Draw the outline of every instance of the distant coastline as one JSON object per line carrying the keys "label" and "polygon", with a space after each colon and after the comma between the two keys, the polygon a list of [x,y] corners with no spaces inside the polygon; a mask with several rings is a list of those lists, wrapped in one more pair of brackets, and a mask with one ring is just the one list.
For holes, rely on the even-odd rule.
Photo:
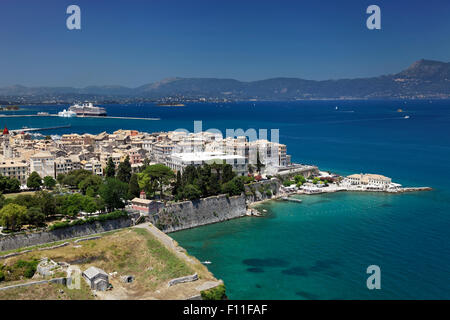
{"label": "distant coastline", "polygon": [[47,103],[67,101],[71,102],[86,100],[126,102],[149,102],[176,101],[181,103],[190,102],[264,101],[324,100],[343,100],[366,99],[370,100],[385,99],[450,99],[450,63],[422,59],[413,63],[406,69],[400,72],[375,77],[329,80],[310,80],[299,78],[280,77],[248,82],[234,79],[212,78],[173,78],[145,84],[138,87],[112,86],[100,86],[79,88],[71,87],[27,87],[18,85],[0,88],[0,104],[22,103]]}

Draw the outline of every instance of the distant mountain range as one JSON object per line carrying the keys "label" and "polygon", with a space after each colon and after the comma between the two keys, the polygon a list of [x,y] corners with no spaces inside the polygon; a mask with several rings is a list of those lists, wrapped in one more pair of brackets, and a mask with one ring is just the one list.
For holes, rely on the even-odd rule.
{"label": "distant mountain range", "polygon": [[0,96],[5,97],[40,98],[90,98],[98,100],[112,98],[127,98],[134,99],[139,98],[162,99],[166,97],[191,98],[215,98],[233,100],[245,99],[268,100],[323,99],[378,99],[401,98],[450,98],[450,63],[422,59],[414,63],[408,68],[400,73],[375,77],[318,81],[295,78],[273,78],[264,80],[245,82],[232,79],[204,78],[172,78],[134,88],[130,88],[122,86],[91,86],[83,88],[61,87],[26,87],[18,85],[0,88]]}

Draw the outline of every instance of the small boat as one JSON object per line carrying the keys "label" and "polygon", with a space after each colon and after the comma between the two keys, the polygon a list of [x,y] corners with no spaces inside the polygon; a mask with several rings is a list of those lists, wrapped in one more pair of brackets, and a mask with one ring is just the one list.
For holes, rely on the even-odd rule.
{"label": "small boat", "polygon": [[337,107],[336,105],[335,110],[338,110],[338,106]]}
{"label": "small boat", "polygon": [[403,117],[405,118],[403,119],[409,119],[411,117],[407,115]]}
{"label": "small boat", "polygon": [[404,111],[400,108],[396,111],[400,113]]}
{"label": "small boat", "polygon": [[201,263],[207,265],[213,263],[210,261],[204,261]]}

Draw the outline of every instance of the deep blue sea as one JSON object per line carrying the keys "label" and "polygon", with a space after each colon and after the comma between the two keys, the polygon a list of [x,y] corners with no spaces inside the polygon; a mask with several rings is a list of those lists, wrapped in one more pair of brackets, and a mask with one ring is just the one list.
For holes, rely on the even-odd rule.
{"label": "deep blue sea", "polygon": [[[229,298],[234,299],[450,299],[450,101],[309,101],[305,102],[252,102],[221,104],[189,104],[185,107],[158,107],[154,105],[105,105],[109,115],[159,117],[158,121],[105,119],[21,118],[0,118],[0,124],[12,129],[70,124],[72,128],[41,132],[46,134],[111,132],[120,128],[152,132],[182,128],[193,131],[193,120],[203,120],[203,130],[211,128],[224,129],[280,129],[280,143],[285,143],[293,161],[317,165],[322,169],[344,174],[365,172],[383,174],[406,186],[431,186],[434,191],[394,195],[374,193],[343,193],[309,196],[302,196],[303,203],[268,202],[262,205],[268,216],[261,218],[244,218],[170,234],[191,254],[202,260],[213,262],[208,267],[216,277],[224,280]],[[366,286],[366,267],[377,264],[381,269],[381,290],[368,290]],[[42,111],[57,112],[69,106],[27,107],[13,114],[27,114]]]}

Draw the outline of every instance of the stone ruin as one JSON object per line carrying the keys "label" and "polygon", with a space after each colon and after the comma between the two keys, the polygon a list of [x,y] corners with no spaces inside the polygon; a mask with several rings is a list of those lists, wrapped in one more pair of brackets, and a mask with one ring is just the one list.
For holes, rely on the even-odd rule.
{"label": "stone ruin", "polygon": [[57,263],[52,260],[45,257],[43,258],[42,258],[37,266],[37,270],[36,268],[37,273],[43,277],[49,277],[53,276],[57,272],[61,271],[65,272],[68,266],[69,265],[63,262],[59,263]]}

